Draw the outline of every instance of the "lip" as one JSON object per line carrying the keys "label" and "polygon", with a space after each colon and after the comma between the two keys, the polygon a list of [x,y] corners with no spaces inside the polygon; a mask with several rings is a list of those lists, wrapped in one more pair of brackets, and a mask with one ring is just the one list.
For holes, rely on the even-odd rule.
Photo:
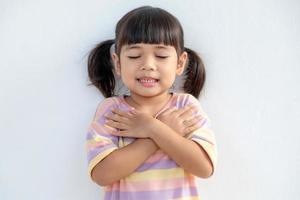
{"label": "lip", "polygon": [[148,76],[144,76],[136,79],[139,80],[144,79],[149,80],[154,80],[159,81],[159,79],[152,77]]}
{"label": "lip", "polygon": [[158,82],[159,81],[147,82],[142,82],[138,80],[136,81],[142,86],[147,88],[151,88],[157,86]]}

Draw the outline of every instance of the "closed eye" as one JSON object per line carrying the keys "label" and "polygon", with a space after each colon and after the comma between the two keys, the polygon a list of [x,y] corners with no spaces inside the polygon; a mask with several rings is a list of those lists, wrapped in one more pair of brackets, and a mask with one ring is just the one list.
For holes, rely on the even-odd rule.
{"label": "closed eye", "polygon": [[155,56],[162,59],[168,58],[168,56]]}
{"label": "closed eye", "polygon": [[[141,56],[128,56],[129,59],[136,59],[140,57]],[[156,56],[157,58],[164,59],[170,57],[168,56]]]}
{"label": "closed eye", "polygon": [[128,56],[129,59],[136,59],[140,57],[141,56]]}

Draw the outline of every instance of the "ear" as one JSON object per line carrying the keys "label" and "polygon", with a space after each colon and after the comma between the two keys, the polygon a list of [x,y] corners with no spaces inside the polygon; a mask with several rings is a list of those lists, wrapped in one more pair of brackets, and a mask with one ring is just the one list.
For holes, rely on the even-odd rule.
{"label": "ear", "polygon": [[116,53],[112,53],[111,57],[112,57],[113,62],[115,71],[118,76],[122,75],[121,74],[121,69],[118,55]]}
{"label": "ear", "polygon": [[181,75],[183,72],[184,71],[188,56],[187,52],[184,51],[179,57],[177,66],[176,73],[177,75]]}

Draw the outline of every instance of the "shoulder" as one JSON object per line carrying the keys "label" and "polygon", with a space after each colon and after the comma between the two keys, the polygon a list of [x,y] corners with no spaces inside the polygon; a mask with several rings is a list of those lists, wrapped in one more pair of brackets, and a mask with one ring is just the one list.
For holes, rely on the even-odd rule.
{"label": "shoulder", "polygon": [[119,98],[121,97],[109,97],[104,99],[97,105],[97,106],[94,118],[98,118],[102,116],[106,113],[110,111],[114,108],[119,107],[118,105],[120,104]]}
{"label": "shoulder", "polygon": [[117,104],[118,103],[117,98],[119,97],[109,97],[104,99],[98,104],[97,109],[97,111],[100,111],[104,109],[108,109],[107,108]]}
{"label": "shoulder", "polygon": [[198,99],[192,95],[188,93],[177,93],[177,104],[180,105],[176,107],[183,107],[189,105],[193,105],[197,108],[198,112],[202,114],[203,116],[208,117],[201,104],[200,100]]}
{"label": "shoulder", "polygon": [[97,109],[101,109],[107,107],[118,103],[118,98],[120,97],[107,97],[109,98],[105,98],[101,101],[100,102],[97,107]]}
{"label": "shoulder", "polygon": [[192,95],[188,93],[176,93],[176,101],[182,106],[188,105],[192,103],[193,104],[200,104],[200,101]]}

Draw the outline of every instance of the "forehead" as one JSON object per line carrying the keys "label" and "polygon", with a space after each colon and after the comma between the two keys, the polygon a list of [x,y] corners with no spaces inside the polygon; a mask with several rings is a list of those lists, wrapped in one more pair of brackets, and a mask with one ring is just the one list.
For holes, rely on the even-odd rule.
{"label": "forehead", "polygon": [[128,51],[134,49],[142,50],[143,49],[158,49],[169,50],[176,49],[173,46],[161,44],[150,44],[140,43],[138,44],[134,44],[126,45],[122,46],[123,51]]}

